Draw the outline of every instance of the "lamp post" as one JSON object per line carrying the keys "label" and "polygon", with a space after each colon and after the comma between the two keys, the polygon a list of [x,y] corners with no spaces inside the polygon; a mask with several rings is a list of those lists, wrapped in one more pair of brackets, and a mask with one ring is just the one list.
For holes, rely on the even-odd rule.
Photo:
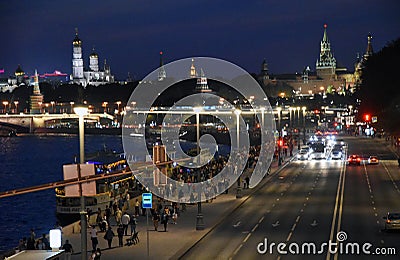
{"label": "lamp post", "polygon": [[[239,142],[240,142],[239,136],[240,132],[240,115],[242,111],[239,109],[235,109],[234,112],[236,116],[236,128],[237,136],[236,134],[237,141],[236,139],[237,147],[237,152],[239,153],[240,146]],[[241,188],[240,183],[240,181],[239,180],[236,194],[236,198],[242,198]],[[240,179],[240,176],[239,177]]]}
{"label": "lamp post", "polygon": [[7,107],[9,103],[8,101],[3,101],[4,109],[4,114],[8,113],[7,112]]}
{"label": "lamp post", "polygon": [[[202,107],[194,107],[193,109],[196,114],[196,138],[197,146],[196,144],[197,158],[197,167],[198,174],[197,176],[198,182],[200,185],[201,180],[200,161],[200,145],[199,141],[200,137],[200,130],[199,126],[200,122],[200,112],[202,111]],[[196,218],[196,230],[204,230],[204,223],[202,211],[201,198],[201,194],[202,190],[199,186],[198,191],[198,210]]]}
{"label": "lamp post", "polygon": [[76,103],[72,101],[70,103],[71,109],[71,113],[70,111],[71,115],[73,111],[73,105]]}
{"label": "lamp post", "polygon": [[297,113],[297,127],[299,127],[300,123],[300,107],[296,107]]}
{"label": "lamp post", "polygon": [[305,114],[306,108],[304,105],[302,108],[303,124],[303,144],[305,144],[306,137],[305,128]]}
{"label": "lamp post", "polygon": [[54,113],[54,109],[55,101],[51,101],[50,103],[52,107],[52,113]]}
{"label": "lamp post", "polygon": [[14,101],[15,109],[15,113],[18,114],[18,107],[19,101]]}
{"label": "lamp post", "polygon": [[[83,195],[82,185],[81,183],[79,184],[81,211],[80,210],[81,224],[81,258],[82,260],[86,260],[87,258],[87,229],[86,216],[87,212],[85,210],[85,199]],[[80,164],[84,164],[84,117],[88,112],[88,108],[86,107],[80,107],[78,106],[74,108],[74,112],[79,116],[79,137],[80,159]],[[78,166],[78,173],[80,179],[80,173],[80,166]]]}
{"label": "lamp post", "polygon": [[281,118],[281,109],[282,111],[281,107],[277,107],[278,119],[278,158],[277,156],[278,161],[278,165],[279,167],[282,163],[281,162],[281,151],[279,143],[281,136],[281,131],[280,127],[281,123],[280,124]]}

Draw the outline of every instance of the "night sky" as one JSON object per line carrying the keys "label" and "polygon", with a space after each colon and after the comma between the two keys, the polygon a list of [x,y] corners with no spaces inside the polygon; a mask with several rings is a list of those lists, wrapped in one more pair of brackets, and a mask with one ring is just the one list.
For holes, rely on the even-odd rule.
{"label": "night sky", "polygon": [[159,66],[159,51],[164,51],[164,61],[168,62],[183,58],[198,56],[208,56],[228,60],[251,72],[259,73],[262,60],[266,59],[269,65],[270,73],[288,73],[301,72],[307,64],[313,71],[319,55],[319,43],[322,38],[324,23],[328,24],[328,36],[338,64],[352,70],[358,52],[363,54],[366,48],[368,32],[372,33],[374,51],[378,51],[389,42],[400,37],[400,2],[396,0],[346,0],[275,1],[271,0],[239,1],[206,0],[202,1],[175,0],[171,1],[133,0],[115,0],[111,1],[85,0],[52,1],[38,0],[23,0],[19,1],[0,1],[0,19],[2,27],[0,45],[0,69],[5,68],[5,76],[13,74],[19,63],[27,74],[32,74],[37,67],[39,73],[52,72],[56,69],[71,74],[72,42],[77,26],[83,45],[84,64],[88,66],[88,57],[94,45],[99,57],[101,68],[105,59],[118,80],[126,79],[128,72],[138,80]]}

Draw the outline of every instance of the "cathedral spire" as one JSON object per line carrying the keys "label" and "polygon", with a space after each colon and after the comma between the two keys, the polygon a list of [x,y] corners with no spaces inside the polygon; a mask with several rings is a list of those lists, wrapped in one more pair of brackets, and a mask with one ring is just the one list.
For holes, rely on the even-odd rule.
{"label": "cathedral spire", "polygon": [[163,53],[164,52],[160,51],[160,65],[158,75],[158,81],[161,81],[165,79],[166,77],[166,73],[163,63],[163,59],[162,57]]}
{"label": "cathedral spire", "polygon": [[327,34],[327,24],[324,24],[324,29],[323,42],[329,42],[329,40]]}
{"label": "cathedral spire", "polygon": [[317,75],[318,76],[322,78],[330,78],[335,77],[336,69],[336,60],[333,55],[331,51],[331,47],[330,42],[328,38],[327,31],[327,24],[324,24],[324,32],[323,37],[320,43],[320,56],[316,63],[316,67]]}
{"label": "cathedral spire", "polygon": [[197,77],[195,65],[194,67],[194,60],[192,57],[191,61],[190,74],[190,78],[195,78]]}
{"label": "cathedral spire", "polygon": [[372,36],[370,32],[367,37],[368,41],[366,52],[364,56],[365,60],[366,59],[373,54],[372,41]]}

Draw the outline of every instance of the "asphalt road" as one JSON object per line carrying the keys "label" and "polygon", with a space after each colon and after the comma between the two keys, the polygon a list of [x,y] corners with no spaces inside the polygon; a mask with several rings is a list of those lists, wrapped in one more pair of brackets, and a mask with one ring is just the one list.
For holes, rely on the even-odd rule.
{"label": "asphalt road", "polygon": [[181,259],[380,259],[384,257],[375,253],[386,251],[397,255],[388,255],[383,259],[400,259],[400,232],[388,232],[383,230],[384,224],[383,216],[389,211],[400,211],[400,172],[395,157],[382,140],[350,137],[342,137],[347,144],[347,154],[359,154],[367,158],[371,155],[378,155],[382,161],[377,165],[347,166],[344,160],[293,161],[279,173],[275,175],[258,188],[245,202],[187,252]]}

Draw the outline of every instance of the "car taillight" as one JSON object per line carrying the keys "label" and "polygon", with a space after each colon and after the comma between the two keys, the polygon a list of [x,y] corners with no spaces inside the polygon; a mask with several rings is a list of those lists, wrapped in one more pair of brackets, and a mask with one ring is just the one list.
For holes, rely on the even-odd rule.
{"label": "car taillight", "polygon": [[360,161],[362,159],[358,158],[357,157],[357,161]]}

